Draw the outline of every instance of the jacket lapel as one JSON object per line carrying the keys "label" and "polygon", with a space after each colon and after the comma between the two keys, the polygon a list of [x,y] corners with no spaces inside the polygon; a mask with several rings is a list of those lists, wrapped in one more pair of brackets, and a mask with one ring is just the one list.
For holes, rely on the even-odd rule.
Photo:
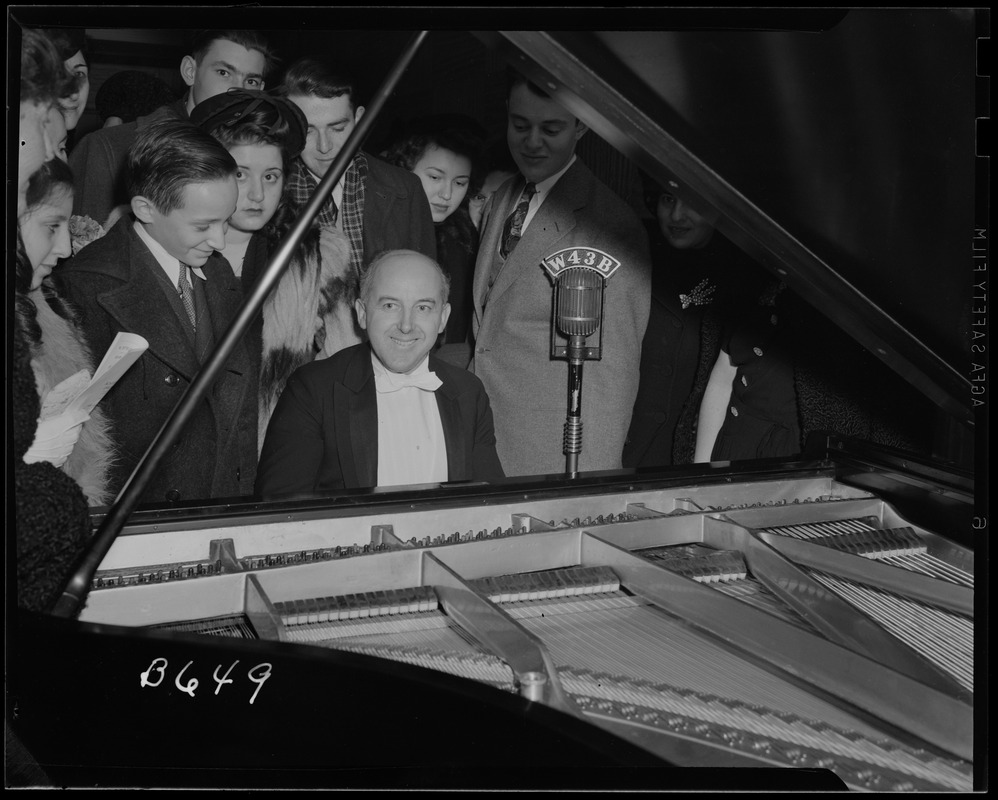
{"label": "jacket lapel", "polygon": [[[510,258],[503,267],[488,297],[490,302],[498,298],[512,286],[521,274],[532,269],[542,270],[541,261],[557,249],[557,243],[571,232],[576,224],[575,210],[584,207],[584,202],[574,188],[578,178],[581,162],[577,161],[555,185],[538,210]],[[511,192],[514,200],[518,195],[522,181]],[[499,223],[496,244],[501,233],[503,223]],[[499,257],[493,248],[493,258]]]}
{"label": "jacket lapel", "polygon": [[123,220],[111,230],[122,228],[121,263],[110,270],[123,282],[120,287],[98,295],[97,302],[120,326],[122,330],[142,335],[149,343],[149,353],[189,380],[197,373],[199,365],[188,333],[183,329],[166,293],[152,270],[162,269],[151,253],[134,232],[128,220]]}
{"label": "jacket lapel", "polygon": [[357,349],[346,369],[342,383],[334,384],[334,411],[336,443],[345,487],[351,488],[376,486],[378,473],[378,432],[377,402],[370,348],[366,346]]}
{"label": "jacket lapel", "polygon": [[[256,382],[246,344],[244,340],[238,342],[225,362],[224,368],[217,374],[212,390],[208,396],[218,419],[238,419],[249,392],[255,392]],[[213,338],[216,346],[221,340],[242,304],[242,294],[240,282],[225,259],[217,253],[212,255],[203,267],[206,278],[204,285]],[[239,435],[240,426],[232,423],[229,427],[230,437]],[[255,397],[252,402],[255,410],[256,404]]]}
{"label": "jacket lapel", "polygon": [[523,183],[522,177],[518,176],[509,180],[498,189],[484,212],[481,227],[483,234],[475,269],[473,285],[474,311],[480,326],[488,288],[488,279],[494,259],[498,258],[498,248],[505,219],[511,211],[512,197],[517,196],[522,189]]}
{"label": "jacket lapel", "polygon": [[[266,238],[263,234],[258,232],[251,237],[244,259],[241,275],[239,280],[244,296],[248,296],[254,287],[265,268],[269,263]],[[218,258],[228,263],[221,254],[215,253]]]}
{"label": "jacket lapel", "polygon": [[366,181],[365,186],[365,217],[367,213],[368,205],[372,208],[372,219],[391,219],[391,213],[398,196],[395,192],[388,191],[386,187],[376,184],[372,181]]}
{"label": "jacket lapel", "polygon": [[[223,257],[216,253],[211,256],[202,269],[207,279],[204,285],[211,325],[212,334],[216,343],[220,342],[239,309],[243,300],[240,282],[235,276],[229,264]],[[231,368],[244,373],[249,367],[244,348],[236,347],[227,363]]]}
{"label": "jacket lapel", "polygon": [[[342,383],[334,384],[334,411],[337,447],[345,486],[349,488],[376,486],[378,476],[377,401],[370,347],[360,347],[347,366]],[[445,439],[449,480],[457,480],[459,476],[470,474],[463,434],[462,416],[453,385],[445,381],[435,393]],[[436,372],[435,358],[431,356],[430,370]]]}
{"label": "jacket lapel", "polygon": [[[472,473],[467,459],[468,449],[462,433],[464,429],[461,411],[454,387],[444,379],[435,394],[445,440],[449,481],[459,480]],[[436,366],[436,359],[431,354],[429,367],[432,372],[441,375]]]}

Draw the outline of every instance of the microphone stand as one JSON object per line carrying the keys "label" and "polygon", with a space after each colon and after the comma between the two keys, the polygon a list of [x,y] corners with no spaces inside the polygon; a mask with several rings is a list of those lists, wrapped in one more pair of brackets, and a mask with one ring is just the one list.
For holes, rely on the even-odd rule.
{"label": "microphone stand", "polygon": [[271,259],[266,269],[242,305],[216,348],[194,378],[191,384],[158,433],[116,499],[53,610],[55,616],[70,618],[78,615],[97,569],[142,495],[162,457],[167,454],[211,386],[224,364],[259,312],[264,302],[280,279],[292,255],[352,159],[429,32],[421,31],[414,36],[393,68],[319,184],[302,213]]}
{"label": "microphone stand", "polygon": [[[564,432],[564,452],[566,456],[566,475],[571,478],[577,477],[579,456],[582,449],[582,392],[583,362],[588,359],[599,360],[602,356],[602,331],[600,327],[602,316],[604,277],[618,267],[620,262],[601,251],[581,246],[567,248],[552,254],[541,263],[554,280],[551,338],[551,357],[568,359],[568,412]],[[595,347],[586,347],[586,338],[600,329],[600,343]],[[567,337],[567,346],[557,345],[556,331]],[[606,273],[600,270],[607,267],[614,267]],[[571,266],[581,262],[583,266]]]}
{"label": "microphone stand", "polygon": [[[577,478],[579,455],[582,449],[582,385],[584,360],[590,359],[599,360],[602,356],[602,333],[601,326],[605,278],[601,268],[619,266],[619,262],[601,251],[579,246],[567,248],[546,258],[542,264],[554,280],[553,313],[551,332],[551,358],[566,358],[568,362],[568,411],[564,431],[564,452],[566,456],[566,473],[569,478]],[[593,348],[586,345],[586,338],[598,330],[600,334],[599,344]],[[556,331],[567,337],[567,346],[557,345]],[[583,266],[572,266],[581,262]]]}
{"label": "microphone stand", "polygon": [[586,337],[579,335],[569,336],[568,353],[569,372],[568,377],[568,411],[565,425],[564,446],[566,457],[566,473],[571,479],[578,476],[578,461],[582,448],[582,385],[585,345]]}

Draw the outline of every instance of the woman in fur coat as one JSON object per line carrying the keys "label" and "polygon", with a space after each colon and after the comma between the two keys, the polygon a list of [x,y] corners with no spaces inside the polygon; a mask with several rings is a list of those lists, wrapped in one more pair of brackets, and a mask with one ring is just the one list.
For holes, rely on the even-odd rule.
{"label": "woman in fur coat", "polygon": [[63,302],[49,276],[59,259],[71,255],[69,224],[73,195],[72,173],[62,161],[54,160],[48,162],[31,177],[26,194],[27,210],[18,222],[26,258],[18,260],[15,282],[17,321],[30,347],[31,362],[42,406],[38,436],[25,458],[26,462],[48,461],[60,468],[79,484],[90,506],[101,506],[109,503],[108,472],[114,455],[108,422],[99,408],[91,411],[88,418],[68,419],[65,414],[55,414],[51,406],[65,387],[76,382],[85,382],[92,374],[95,362],[68,306]]}
{"label": "woman in fur coat", "polygon": [[[191,120],[219,140],[236,160],[239,192],[236,211],[230,219],[223,254],[241,280],[245,293],[250,291],[265,268],[272,254],[301,211],[286,199],[284,190],[289,164],[303,149],[308,125],[303,113],[292,102],[257,91],[233,90],[201,102],[192,112]],[[349,244],[341,230],[313,226],[294,253],[278,284],[265,301],[261,314],[247,334],[259,373],[258,446],[262,446],[270,416],[291,373],[301,365],[362,341],[352,310],[361,277],[349,271]]]}

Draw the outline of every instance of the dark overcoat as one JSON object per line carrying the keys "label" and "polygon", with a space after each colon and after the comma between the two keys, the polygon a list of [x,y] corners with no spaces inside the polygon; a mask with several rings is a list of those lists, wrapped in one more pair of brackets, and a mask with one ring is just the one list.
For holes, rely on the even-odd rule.
{"label": "dark overcoat", "polygon": [[[99,362],[119,330],[139,334],[149,342],[149,348],[104,398],[101,404],[111,421],[120,456],[112,477],[113,490],[118,492],[200,369],[190,329],[184,325],[179,296],[166,291],[153,271],[163,269],[135,231],[131,219],[125,218],[61,267],[58,272],[66,297],[79,313],[81,328]],[[251,494],[255,477],[257,376],[245,344],[239,342],[168,455],[162,460],[143,495],[143,502],[173,502]],[[240,283],[225,260],[215,253],[202,268],[207,278],[204,287],[214,340],[219,342],[243,300]]]}

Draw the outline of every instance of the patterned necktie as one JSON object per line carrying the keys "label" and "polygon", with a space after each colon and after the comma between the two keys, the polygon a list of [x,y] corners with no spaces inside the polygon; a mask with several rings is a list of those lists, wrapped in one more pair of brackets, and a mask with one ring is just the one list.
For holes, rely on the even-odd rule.
{"label": "patterned necktie", "polygon": [[193,289],[190,283],[189,274],[190,266],[180,262],[180,268],[177,287],[179,292],[182,303],[189,318],[193,329],[197,330],[195,303]]}
{"label": "patterned necktie", "polygon": [[535,183],[527,183],[525,187],[520,201],[505,222],[500,250],[500,254],[505,261],[515,248],[521,238],[523,225],[527,214],[531,198],[536,192]]}

